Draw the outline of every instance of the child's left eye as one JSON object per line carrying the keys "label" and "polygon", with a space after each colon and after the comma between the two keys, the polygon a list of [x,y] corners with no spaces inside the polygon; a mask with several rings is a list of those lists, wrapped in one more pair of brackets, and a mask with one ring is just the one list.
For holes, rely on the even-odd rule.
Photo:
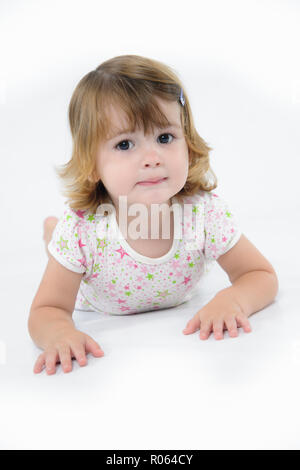
{"label": "child's left eye", "polygon": [[163,136],[171,136],[173,140],[174,138],[174,136],[173,135],[169,133],[164,133],[166,134],[161,134],[159,137],[159,138]]}

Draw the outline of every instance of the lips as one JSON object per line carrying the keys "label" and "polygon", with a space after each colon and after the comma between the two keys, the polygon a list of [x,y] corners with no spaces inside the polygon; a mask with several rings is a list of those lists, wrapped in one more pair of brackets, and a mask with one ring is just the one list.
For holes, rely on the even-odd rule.
{"label": "lips", "polygon": [[152,178],[147,180],[141,181],[140,180],[139,184],[144,183],[155,183],[160,182],[166,179],[166,177],[161,177],[163,178]]}

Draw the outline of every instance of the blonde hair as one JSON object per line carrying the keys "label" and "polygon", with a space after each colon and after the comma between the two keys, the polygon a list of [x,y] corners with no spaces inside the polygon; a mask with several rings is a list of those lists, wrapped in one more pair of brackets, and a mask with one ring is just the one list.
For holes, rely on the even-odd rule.
{"label": "blonde hair", "polygon": [[180,105],[180,116],[182,128],[189,151],[189,168],[187,180],[184,186],[176,196],[182,201],[182,196],[192,196],[200,190],[211,191],[217,187],[217,179],[210,167],[209,152],[212,148],[208,146],[195,129],[192,113],[188,98],[183,85],[172,69],[164,64],[155,60],[135,55],[121,55],[104,62],[94,70],[86,74],[79,82],[72,95],[68,112],[73,144],[71,159],[65,164],[54,169],[64,185],[63,195],[67,197],[67,202],[73,210],[89,210],[95,213],[99,204],[110,202],[110,198],[101,180],[95,181],[96,169],[96,154],[99,143],[110,135],[110,126],[109,109],[110,105],[118,105],[124,112],[128,119],[129,128],[134,131],[138,125],[142,127],[146,133],[155,126],[163,128],[169,125],[167,118],[161,111],[155,98],[159,97],[170,102],[179,100],[181,88],[185,99],[184,107]]}

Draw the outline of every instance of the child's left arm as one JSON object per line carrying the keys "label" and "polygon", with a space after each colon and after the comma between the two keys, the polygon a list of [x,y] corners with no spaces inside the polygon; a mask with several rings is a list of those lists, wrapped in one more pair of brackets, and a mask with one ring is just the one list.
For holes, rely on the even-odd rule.
{"label": "child's left arm", "polygon": [[230,336],[235,337],[238,333],[237,327],[242,326],[245,332],[250,332],[251,329],[248,317],[252,314],[262,309],[273,301],[278,291],[278,281],[277,276],[272,266],[268,261],[246,237],[242,234],[238,242],[229,250],[217,259],[218,263],[228,275],[232,286],[224,289],[217,293],[213,299],[201,309],[197,313],[187,324],[186,328],[182,331],[185,334],[193,333],[200,328],[200,339],[207,339],[213,330],[215,339],[223,339],[223,329],[227,329]]}

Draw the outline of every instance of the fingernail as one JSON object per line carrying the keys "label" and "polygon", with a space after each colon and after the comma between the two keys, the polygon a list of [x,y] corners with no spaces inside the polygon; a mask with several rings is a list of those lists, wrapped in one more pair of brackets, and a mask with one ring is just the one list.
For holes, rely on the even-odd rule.
{"label": "fingernail", "polygon": [[104,355],[104,352],[102,350],[98,349],[94,352],[98,354]]}

